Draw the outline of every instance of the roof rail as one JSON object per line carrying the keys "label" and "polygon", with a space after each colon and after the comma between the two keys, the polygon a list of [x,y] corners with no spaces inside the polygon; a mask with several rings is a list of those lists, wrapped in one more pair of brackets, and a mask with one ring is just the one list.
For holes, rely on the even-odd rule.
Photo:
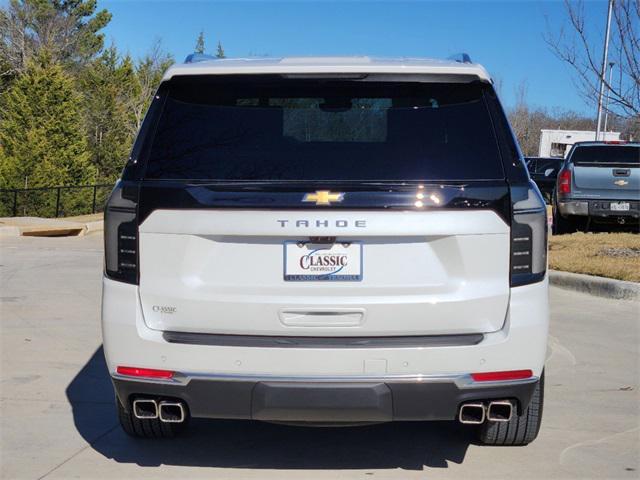
{"label": "roof rail", "polygon": [[216,58],[214,56],[202,53],[192,53],[187,56],[184,62],[185,63],[194,63],[211,60],[215,60]]}
{"label": "roof rail", "polygon": [[457,53],[447,57],[447,60],[451,60],[460,63],[473,63],[469,55],[468,54],[463,52],[464,53]]}

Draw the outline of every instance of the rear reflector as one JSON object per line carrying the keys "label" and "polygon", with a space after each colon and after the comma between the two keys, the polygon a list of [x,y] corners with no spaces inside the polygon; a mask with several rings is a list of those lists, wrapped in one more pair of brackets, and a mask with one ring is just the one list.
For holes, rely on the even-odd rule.
{"label": "rear reflector", "polygon": [[153,369],[139,368],[134,367],[118,366],[116,370],[118,374],[129,376],[137,377],[154,378],[169,379],[173,377],[174,373],[173,371]]}
{"label": "rear reflector", "polygon": [[533,374],[532,370],[515,370],[513,371],[485,372],[486,373],[472,373],[471,376],[473,380],[478,382],[491,381],[497,381],[514,380],[531,378]]}

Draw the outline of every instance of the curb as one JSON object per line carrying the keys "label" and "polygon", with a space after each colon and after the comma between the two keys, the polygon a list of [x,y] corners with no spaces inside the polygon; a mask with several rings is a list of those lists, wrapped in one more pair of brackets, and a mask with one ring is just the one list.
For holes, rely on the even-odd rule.
{"label": "curb", "polygon": [[79,222],[62,219],[55,219],[32,217],[17,217],[8,219],[0,219],[0,237],[5,236],[19,237],[22,236],[39,236],[44,237],[67,236],[80,236],[103,231],[104,227],[103,219],[86,222]]}
{"label": "curb", "polygon": [[85,229],[83,234],[85,235],[96,232],[100,232],[104,230],[104,224],[103,220],[99,220],[95,221],[89,222],[85,224]]}
{"label": "curb", "polygon": [[587,293],[593,295],[612,299],[633,300],[640,300],[640,283],[610,279],[603,277],[551,270],[549,272],[549,280],[551,285],[562,288]]}

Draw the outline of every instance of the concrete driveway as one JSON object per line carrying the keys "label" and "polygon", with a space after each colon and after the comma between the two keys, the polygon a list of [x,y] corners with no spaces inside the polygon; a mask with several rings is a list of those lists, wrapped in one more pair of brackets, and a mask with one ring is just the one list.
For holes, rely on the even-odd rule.
{"label": "concrete driveway", "polygon": [[448,422],[388,424],[356,428],[310,429],[249,422],[219,421],[194,421],[187,436],[170,441],[132,440],[121,431],[115,417],[112,390],[102,354],[99,319],[102,237],[97,234],[72,238],[0,238],[0,280],[1,388],[0,461],[2,478],[332,478],[638,478],[640,449],[639,344],[640,304],[626,301],[613,301],[552,288],[552,321],[547,364],[546,400],[543,425],[539,439],[528,447],[483,447],[474,445],[469,429]]}

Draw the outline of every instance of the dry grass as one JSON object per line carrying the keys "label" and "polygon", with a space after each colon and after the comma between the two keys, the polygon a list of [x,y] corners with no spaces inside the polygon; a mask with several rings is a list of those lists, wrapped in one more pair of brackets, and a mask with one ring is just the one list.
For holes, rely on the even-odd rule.
{"label": "dry grass", "polygon": [[640,235],[631,233],[575,233],[570,235],[551,236],[549,242],[549,268],[570,272],[588,274],[629,281],[640,282]]}

